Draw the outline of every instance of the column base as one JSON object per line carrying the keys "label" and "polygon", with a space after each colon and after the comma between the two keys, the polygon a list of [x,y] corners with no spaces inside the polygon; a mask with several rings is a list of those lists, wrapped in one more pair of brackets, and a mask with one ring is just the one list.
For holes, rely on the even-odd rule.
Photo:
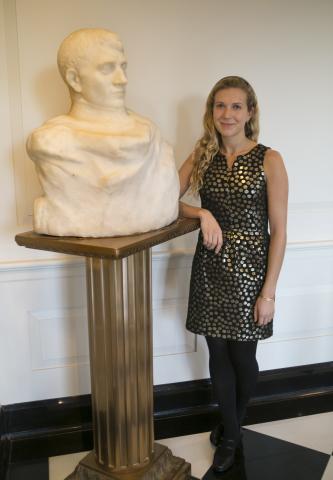
{"label": "column base", "polygon": [[96,462],[94,453],[90,452],[77,466],[74,472],[64,480],[187,480],[191,478],[191,465],[181,458],[174,456],[169,448],[158,443],[154,443],[154,453],[151,462],[144,467],[136,469],[135,467],[129,470],[119,471],[108,470],[104,468]]}

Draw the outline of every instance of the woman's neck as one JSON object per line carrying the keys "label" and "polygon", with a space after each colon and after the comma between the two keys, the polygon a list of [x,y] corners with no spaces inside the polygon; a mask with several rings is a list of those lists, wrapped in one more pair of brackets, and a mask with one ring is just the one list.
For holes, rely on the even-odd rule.
{"label": "woman's neck", "polygon": [[245,138],[240,140],[236,140],[228,139],[227,142],[224,138],[223,141],[222,153],[228,156],[233,156],[244,153],[251,149],[252,148],[256,145],[256,142],[245,137]]}

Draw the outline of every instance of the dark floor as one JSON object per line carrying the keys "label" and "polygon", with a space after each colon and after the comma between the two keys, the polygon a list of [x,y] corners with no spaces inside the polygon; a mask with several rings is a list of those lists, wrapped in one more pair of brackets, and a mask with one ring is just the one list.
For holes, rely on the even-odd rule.
{"label": "dark floor", "polygon": [[202,479],[207,480],[222,479],[230,480],[321,480],[330,459],[329,455],[321,452],[255,432],[245,430],[243,443],[244,445],[243,454],[240,452],[237,457],[235,464],[229,471],[222,474],[215,474],[210,468]]}

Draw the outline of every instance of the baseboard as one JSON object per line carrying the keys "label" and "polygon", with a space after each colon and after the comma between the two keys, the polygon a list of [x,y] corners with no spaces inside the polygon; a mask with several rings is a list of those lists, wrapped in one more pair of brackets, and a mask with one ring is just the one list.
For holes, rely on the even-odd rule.
{"label": "baseboard", "polygon": [[[1,406],[0,415],[0,463],[4,467],[9,462],[13,463],[92,449],[91,399],[90,395],[80,396]],[[324,363],[260,372],[256,393],[249,406],[245,424],[251,424],[324,412],[332,410],[333,400],[333,362]],[[212,397],[210,380],[205,379],[196,381],[154,386],[154,417],[155,439],[160,439],[208,431],[219,419],[217,405]]]}

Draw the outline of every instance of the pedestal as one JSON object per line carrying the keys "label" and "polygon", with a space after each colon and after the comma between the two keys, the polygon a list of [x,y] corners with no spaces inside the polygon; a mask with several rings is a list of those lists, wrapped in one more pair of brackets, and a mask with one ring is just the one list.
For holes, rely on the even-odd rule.
{"label": "pedestal", "polygon": [[153,420],[152,328],[151,285],[151,247],[199,228],[198,220],[180,219],[173,224],[162,229],[135,236],[94,239],[44,236],[29,232],[15,236],[17,243],[27,247],[85,256],[86,262],[92,403],[94,450],[81,461],[68,479],[75,480],[140,479],[145,480],[170,479],[184,479],[190,477],[190,465],[180,458],[174,456],[167,447],[154,443]]}

